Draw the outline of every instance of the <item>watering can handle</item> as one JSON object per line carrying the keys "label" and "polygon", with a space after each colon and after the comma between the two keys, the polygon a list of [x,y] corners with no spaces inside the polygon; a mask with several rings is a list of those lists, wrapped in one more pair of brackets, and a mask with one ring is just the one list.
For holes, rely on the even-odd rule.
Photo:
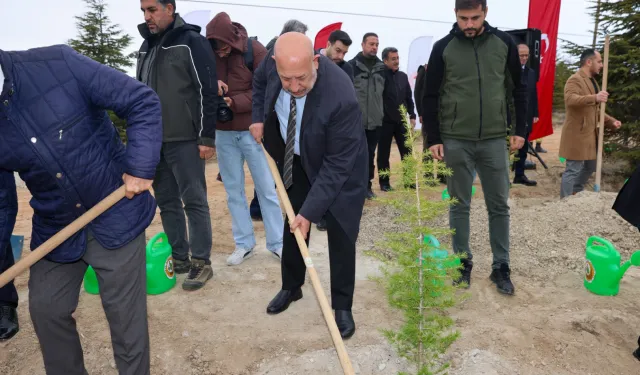
{"label": "watering can handle", "polygon": [[591,236],[588,240],[586,244],[587,247],[590,247],[595,242],[601,243],[601,244],[610,249],[614,249],[615,251],[615,248],[612,243],[607,240],[597,236]]}
{"label": "watering can handle", "polygon": [[168,242],[168,238],[166,234],[167,233],[161,232],[159,233],[158,233],[154,236],[151,239],[148,243],[146,248],[147,254],[149,254],[153,248],[153,245],[161,239],[164,241],[162,242]]}
{"label": "watering can handle", "polygon": [[425,237],[425,240],[429,242],[435,248],[440,248],[440,244],[436,237],[432,235],[429,235]]}

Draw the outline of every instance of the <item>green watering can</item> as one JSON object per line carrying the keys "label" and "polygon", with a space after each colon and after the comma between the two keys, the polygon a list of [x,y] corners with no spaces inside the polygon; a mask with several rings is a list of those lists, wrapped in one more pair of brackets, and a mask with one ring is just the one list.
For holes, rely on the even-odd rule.
{"label": "green watering can", "polygon": [[[442,278],[436,278],[432,281],[434,286],[439,286],[443,285],[446,274],[446,268],[457,268],[461,265],[460,259],[456,258],[452,260],[448,259],[449,255],[448,251],[441,249],[440,242],[432,235],[424,237],[423,243],[429,246],[429,250],[423,251],[422,258],[422,265],[425,266],[430,258],[434,260],[437,268]],[[432,296],[436,296],[440,293],[432,292]]]}
{"label": "green watering can", "polygon": [[151,295],[156,295],[164,293],[173,288],[176,284],[176,276],[174,270],[174,264],[172,256],[172,248],[165,233],[162,232],[155,235],[149,242],[146,247],[147,269],[147,293]]}
{"label": "green watering can", "polygon": [[[158,233],[149,241],[146,247],[147,293],[151,295],[155,295],[164,293],[174,287],[176,283],[176,277],[173,266],[172,249],[165,233]],[[84,278],[84,288],[87,293],[95,295],[99,294],[99,288],[96,274],[93,268],[89,265]]]}
{"label": "green watering can", "polygon": [[[442,193],[442,200],[446,200],[450,199],[450,195],[448,194],[448,190],[449,189],[445,188]],[[472,186],[472,197],[475,195],[476,191],[476,187],[474,186]]]}
{"label": "green watering can", "polygon": [[586,263],[584,285],[586,289],[595,294],[605,296],[614,296],[618,294],[620,281],[624,274],[631,265],[640,266],[640,251],[635,252],[630,259],[620,266],[621,258],[620,254],[610,242],[599,237],[593,236],[588,239],[586,246]]}

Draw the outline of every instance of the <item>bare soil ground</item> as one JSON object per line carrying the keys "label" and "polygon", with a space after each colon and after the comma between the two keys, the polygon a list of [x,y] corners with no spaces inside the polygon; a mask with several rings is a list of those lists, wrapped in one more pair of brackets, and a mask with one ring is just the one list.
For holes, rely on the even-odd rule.
{"label": "bare soil ground", "polygon": [[[640,364],[631,355],[640,331],[638,304],[640,297],[640,270],[630,269],[622,282],[620,294],[615,297],[601,297],[591,294],[582,286],[585,242],[590,235],[600,235],[612,241],[626,260],[632,251],[640,248],[640,235],[610,210],[615,193],[594,194],[586,192],[562,202],[558,200],[560,174],[563,168],[557,157],[560,128],[542,144],[550,152],[542,156],[551,169],[526,172],[540,184],[533,188],[514,185],[511,196],[512,217],[511,258],[516,295],[510,298],[498,294],[488,278],[491,260],[486,213],[480,184],[473,200],[471,244],[475,263],[469,298],[451,312],[462,335],[443,359],[452,362],[451,374],[554,374],[630,375],[640,373]],[[207,169],[214,247],[212,258],[215,276],[204,289],[189,294],[178,287],[163,295],[149,297],[149,320],[152,348],[152,374],[216,374],[233,375],[340,374],[340,368],[325,324],[309,281],[303,290],[305,297],[278,316],[266,316],[265,307],[281,286],[279,263],[269,256],[264,246],[264,229],[262,223],[254,223],[259,245],[257,255],[238,267],[226,267],[225,258],[234,250],[230,219],[223,185],[215,180],[218,165],[211,163]],[[385,292],[368,277],[378,274],[379,263],[362,253],[373,248],[384,232],[402,229],[393,222],[395,212],[378,202],[367,202],[358,248],[357,280],[354,313],[358,330],[346,344],[357,374],[392,374],[409,369],[407,362],[398,357],[379,332],[383,328],[397,327],[401,322],[401,315],[387,307]],[[117,374],[112,356],[109,332],[99,298],[81,291],[79,307],[75,313],[85,353],[85,363],[90,374]],[[19,308],[21,331],[13,340],[0,345],[0,374],[44,375],[41,353],[28,314],[28,273],[16,280],[21,300]],[[327,295],[330,291],[326,234],[314,230],[310,248]],[[27,190],[19,189],[20,212],[14,233],[26,236],[25,244],[29,243],[32,212],[28,204],[30,197]],[[603,190],[617,191],[620,181],[604,179]],[[162,230],[158,215],[147,232],[148,237]],[[448,226],[447,216],[435,220],[435,226]],[[247,193],[253,194],[252,180],[247,172]],[[425,194],[438,200],[441,188]],[[392,158],[398,159],[397,150],[393,150]]]}

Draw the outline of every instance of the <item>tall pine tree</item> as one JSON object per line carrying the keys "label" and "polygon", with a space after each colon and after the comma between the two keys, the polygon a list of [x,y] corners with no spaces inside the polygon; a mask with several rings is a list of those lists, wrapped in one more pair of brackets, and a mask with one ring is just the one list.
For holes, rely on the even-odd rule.
{"label": "tall pine tree", "polygon": [[[100,63],[125,73],[125,69],[133,66],[133,62],[130,56],[125,54],[124,50],[128,48],[132,42],[132,37],[124,33],[117,24],[112,24],[106,12],[107,5],[105,0],[84,0],[89,10],[83,16],[76,16],[76,24],[78,31],[78,35],[77,39],[69,39],[68,44],[78,52]],[[122,139],[126,140],[126,122],[116,116],[112,111],[108,112]]]}
{"label": "tall pine tree", "polygon": [[[640,161],[640,0],[611,0],[601,2],[599,16],[599,27],[596,47],[602,54],[604,49],[604,38],[606,34],[611,34],[610,43],[608,81],[607,91],[610,95],[605,110],[624,124],[619,131],[607,131],[605,137],[605,151],[616,157],[629,161],[631,171]],[[582,46],[572,43],[566,43],[565,47],[568,53],[573,56],[577,68],[579,56],[583,50],[592,46]],[[595,0],[590,10],[594,20],[597,12]]]}

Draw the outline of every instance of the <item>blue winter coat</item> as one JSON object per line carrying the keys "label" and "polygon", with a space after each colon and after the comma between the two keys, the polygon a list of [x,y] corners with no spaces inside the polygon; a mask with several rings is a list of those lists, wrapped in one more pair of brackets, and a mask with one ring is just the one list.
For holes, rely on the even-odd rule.
{"label": "blue winter coat", "polygon": [[[123,73],[107,67],[77,53],[68,46],[53,46],[17,52],[0,51],[0,64],[5,77],[0,93],[0,171],[8,172],[17,171],[25,182],[33,197],[30,203],[34,211],[31,245],[32,251],[123,184],[122,175],[126,173],[139,178],[153,179],[160,154],[162,135],[161,109],[158,97],[150,88]],[[148,191],[129,200],[125,198],[87,226],[101,245],[108,249],[120,248],[142,233],[154,218],[156,202]],[[46,257],[50,260],[62,263],[72,262],[81,258],[86,248],[88,231],[86,227],[62,244]],[[127,120],[127,147],[122,143],[105,109],[113,110],[118,116]],[[13,223],[9,220],[0,221],[3,242]],[[0,205],[0,218],[10,216],[7,205]],[[0,191],[0,197],[12,196],[13,191]],[[9,184],[1,184],[0,189],[8,189]]]}

